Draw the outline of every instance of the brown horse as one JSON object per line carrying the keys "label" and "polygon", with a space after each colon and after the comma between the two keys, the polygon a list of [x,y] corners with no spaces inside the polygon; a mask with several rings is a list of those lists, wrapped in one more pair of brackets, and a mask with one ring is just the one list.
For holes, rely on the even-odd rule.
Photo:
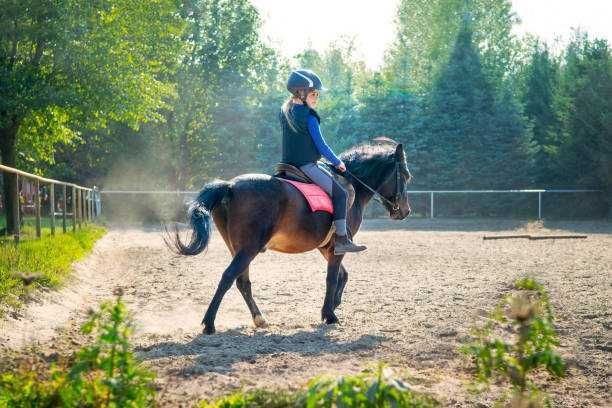
{"label": "brown horse", "polygon": [[[267,249],[287,253],[300,253],[316,249],[321,252],[327,261],[326,293],[322,310],[322,320],[329,324],[339,322],[334,311],[341,301],[342,294],[348,278],[348,273],[342,265],[343,255],[334,255],[334,239],[326,241],[332,222],[331,214],[320,211],[312,212],[304,197],[293,186],[274,177],[262,174],[244,174],[227,181],[217,181],[206,184],[197,197],[191,204],[187,213],[192,232],[190,243],[184,244],[181,240],[177,229],[165,242],[182,255],[197,255],[207,247],[211,233],[211,217],[234,258],[223,274],[215,294],[203,319],[204,333],[211,334],[215,332],[215,317],[223,297],[235,281],[252,315],[256,327],[266,326],[265,321],[252,296],[249,275],[249,265],[256,256]],[[374,195],[378,196],[392,219],[402,220],[411,213],[405,186],[411,179],[402,145],[387,139],[384,144],[355,146],[340,155],[349,171],[342,174],[352,185],[355,191],[354,201],[347,214],[347,226],[350,234],[354,236],[360,227],[366,206]]]}

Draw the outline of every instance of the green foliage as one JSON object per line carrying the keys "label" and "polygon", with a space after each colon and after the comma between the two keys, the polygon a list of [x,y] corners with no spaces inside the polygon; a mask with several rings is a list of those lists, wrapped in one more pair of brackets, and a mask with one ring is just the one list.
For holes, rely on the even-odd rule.
{"label": "green foliage", "polygon": [[155,394],[153,384],[154,374],[140,365],[132,354],[129,338],[132,329],[128,315],[120,293],[115,301],[102,304],[99,311],[93,312],[87,322],[83,325],[82,330],[85,334],[96,333],[94,342],[78,351],[71,366],[63,367],[53,365],[47,374],[23,369],[15,373],[3,373],[0,378],[0,407],[52,407],[56,406],[71,407],[144,407],[152,405]]}
{"label": "green foliage", "polygon": [[528,63],[522,73],[522,87],[521,98],[524,108],[525,115],[532,125],[534,141],[537,149],[534,155],[535,167],[534,177],[536,182],[550,185],[555,178],[556,172],[555,163],[559,145],[558,135],[559,121],[553,103],[559,80],[559,68],[557,62],[550,53],[547,46],[536,40],[531,46],[531,53]]}
{"label": "green foliage", "polygon": [[[504,297],[484,325],[474,329],[473,333],[476,338],[474,342],[461,348],[462,352],[473,358],[476,368],[476,378],[478,382],[487,383],[494,377],[501,377],[510,383],[514,399],[518,401],[528,399],[546,401],[529,378],[531,373],[543,367],[554,378],[564,377],[566,365],[554,349],[559,344],[554,327],[553,315],[548,294],[544,287],[531,278],[525,278],[515,282],[517,293]],[[503,334],[505,330],[511,329],[511,338]]]}
{"label": "green foliage", "polygon": [[[504,188],[519,188],[527,184],[530,167],[531,146],[530,134],[512,93],[507,90],[497,98],[495,90],[483,71],[479,52],[473,41],[471,23],[466,22],[459,33],[448,62],[438,74],[429,97],[423,120],[417,131],[420,137],[417,141],[416,149],[419,153],[414,173],[421,175],[417,180],[423,187],[449,189],[466,188],[473,189]],[[500,176],[500,169],[513,169],[504,174],[503,180]]]}
{"label": "green foliage", "polygon": [[303,407],[303,396],[299,393],[294,393],[283,391],[256,390],[251,392],[234,394],[220,399],[213,403],[201,402],[200,407],[203,408],[296,408]]}
{"label": "green foliage", "polygon": [[341,377],[337,379],[315,378],[309,382],[308,389],[304,392],[267,391],[259,390],[249,393],[238,393],[221,399],[211,404],[203,402],[199,405],[203,408],[239,408],[246,407],[285,408],[300,407],[309,408],[328,407],[383,408],[389,407],[406,408],[422,408],[439,406],[436,400],[431,397],[412,391],[402,380],[393,377],[391,370],[380,365],[375,373],[366,373],[359,375]]}
{"label": "green foliage", "polygon": [[[55,236],[46,236],[36,240],[27,240],[15,245],[12,241],[4,242],[0,241],[0,315],[6,312],[6,307],[16,307],[20,305],[20,298],[33,288],[41,286],[46,287],[56,287],[62,284],[71,271],[71,266],[73,262],[85,256],[91,249],[96,241],[105,233],[105,229],[95,226],[88,226],[74,232],[59,233]],[[19,275],[33,275],[37,277],[32,286],[25,286]]]}
{"label": "green foliage", "polygon": [[389,369],[385,369],[380,365],[374,377],[366,374],[354,376],[347,376],[334,380],[316,379],[310,382],[306,395],[306,407],[310,408],[321,407],[361,407],[365,408],[402,407],[434,407],[439,405],[433,398],[414,392],[401,380],[393,377]]}
{"label": "green foliage", "polygon": [[[22,1],[2,0],[0,4],[0,18],[4,23],[0,29],[0,88],[4,97],[0,100],[0,139],[23,151],[24,158],[53,162],[53,145],[74,140],[83,128],[104,128],[109,120],[125,122],[136,128],[141,122],[162,119],[157,110],[167,105],[167,99],[173,95],[173,85],[162,80],[175,63],[183,23],[177,18],[176,3],[172,0],[157,0],[145,3],[134,0],[95,2],[83,2],[75,0],[56,2],[33,0]],[[17,132],[17,145],[14,146],[13,131]],[[28,160],[18,164],[28,166]]]}
{"label": "green foliage", "polygon": [[386,76],[397,90],[422,92],[428,90],[436,73],[447,60],[457,36],[465,19],[473,20],[474,32],[474,43],[483,55],[484,72],[490,81],[497,84],[511,71],[516,57],[517,42],[512,33],[512,28],[519,20],[512,11],[511,2],[507,0],[403,0],[399,2],[396,22],[397,26],[396,39],[388,54],[385,70]]}
{"label": "green foliage", "polygon": [[560,87],[556,100],[557,114],[562,126],[560,137],[558,179],[567,184],[604,188],[609,194],[612,190],[612,114],[612,59],[609,44],[604,40],[590,40],[586,34],[578,32],[566,49],[563,70],[561,74]]}

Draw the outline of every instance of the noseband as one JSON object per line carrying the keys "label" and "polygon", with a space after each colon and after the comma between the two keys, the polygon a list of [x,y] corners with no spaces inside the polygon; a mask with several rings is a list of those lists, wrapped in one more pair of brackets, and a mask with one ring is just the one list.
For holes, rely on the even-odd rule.
{"label": "noseband", "polygon": [[394,203],[385,197],[376,190],[372,188],[352,173],[346,168],[346,172],[356,180],[358,181],[378,198],[382,201],[388,203],[391,207],[392,211],[399,211],[400,208],[398,203],[401,196],[400,185],[400,170],[399,168],[400,164],[398,160],[395,160],[395,192],[393,197]]}

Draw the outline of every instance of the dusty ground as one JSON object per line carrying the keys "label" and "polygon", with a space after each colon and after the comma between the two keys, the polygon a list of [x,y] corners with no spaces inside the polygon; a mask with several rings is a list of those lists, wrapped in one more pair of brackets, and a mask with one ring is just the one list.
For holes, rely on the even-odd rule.
{"label": "dusty ground", "polygon": [[[92,255],[76,265],[75,278],[62,291],[44,294],[17,318],[0,322],[0,354],[36,343],[49,350],[65,347],[67,335],[73,333],[88,307],[110,297],[114,288],[121,287],[138,326],[135,342],[141,357],[157,371],[163,406],[190,406],[197,400],[256,386],[298,388],[316,374],[356,373],[383,360],[395,368],[417,389],[431,392],[447,406],[490,406],[500,389],[477,396],[467,393],[465,385],[470,377],[470,364],[457,350],[480,315],[488,313],[515,279],[530,273],[550,290],[561,340],[560,351],[570,366],[567,378],[546,388],[560,407],[604,406],[612,404],[610,389],[611,359],[612,223],[525,224],[513,221],[445,221],[411,220],[399,222],[368,221],[355,240],[368,246],[370,250],[344,258],[350,278],[338,313],[341,325],[327,326],[318,323],[325,284],[325,263],[317,251],[296,256],[268,252],[257,257],[251,267],[254,296],[270,325],[267,329],[254,329],[246,305],[236,288],[229,291],[216,318],[217,335],[203,337],[199,324],[224,268],[230,261],[229,253],[216,232],[207,253],[194,257],[174,257],[164,247],[158,230],[113,229],[97,244]],[[482,235],[526,233],[587,233],[587,240],[516,240],[482,241]]]}

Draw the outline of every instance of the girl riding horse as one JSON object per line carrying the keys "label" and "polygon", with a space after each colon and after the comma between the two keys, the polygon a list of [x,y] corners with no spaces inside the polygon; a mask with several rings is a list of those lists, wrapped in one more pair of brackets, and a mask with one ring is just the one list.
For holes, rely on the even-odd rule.
{"label": "girl riding horse", "polygon": [[333,220],[335,227],[335,241],[334,254],[339,255],[348,252],[357,252],[367,249],[362,245],[356,245],[347,237],[346,219],[348,196],[346,191],[327,170],[317,165],[317,161],[323,156],[342,172],[346,172],[346,166],[334,153],[326,143],[320,131],[320,117],[314,109],[317,105],[320,92],[324,90],[321,80],[313,71],[304,69],[300,69],[291,72],[287,82],[287,88],[292,95],[284,104],[279,115],[282,131],[282,162],[297,167],[326,192],[332,198],[333,212]]}

